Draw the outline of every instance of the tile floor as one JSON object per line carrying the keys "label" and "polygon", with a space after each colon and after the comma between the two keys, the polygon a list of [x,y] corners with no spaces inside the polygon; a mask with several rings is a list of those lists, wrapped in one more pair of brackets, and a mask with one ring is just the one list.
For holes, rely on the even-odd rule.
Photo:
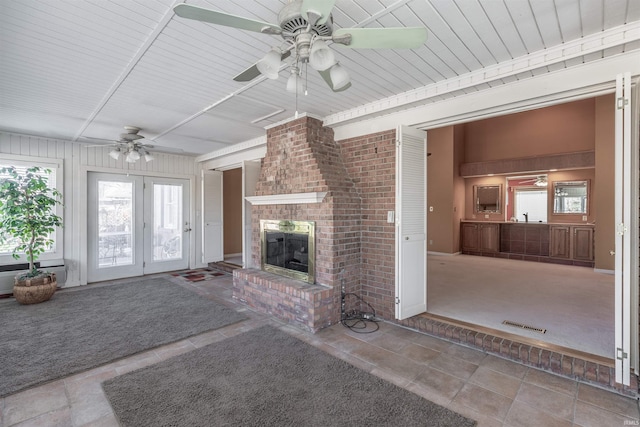
{"label": "tile floor", "polygon": [[249,330],[268,322],[318,347],[363,369],[435,402],[476,420],[479,427],[488,426],[623,426],[640,424],[638,405],[636,400],[543,372],[472,349],[387,323],[381,323],[379,332],[361,335],[337,324],[314,335],[283,324],[274,319],[234,304],[231,297],[232,279],[229,274],[201,281],[193,282],[167,275],[173,282],[192,289],[207,297],[234,307],[248,314],[248,320],[155,349],[0,399],[0,427],[19,426],[119,426],[100,385],[101,381]]}

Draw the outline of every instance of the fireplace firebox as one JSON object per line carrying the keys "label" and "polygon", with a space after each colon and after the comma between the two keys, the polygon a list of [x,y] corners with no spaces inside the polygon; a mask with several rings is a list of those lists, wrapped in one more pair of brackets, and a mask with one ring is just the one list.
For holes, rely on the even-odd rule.
{"label": "fireplace firebox", "polygon": [[261,268],[266,271],[303,281],[311,284],[315,283],[315,221],[270,220],[260,220]]}

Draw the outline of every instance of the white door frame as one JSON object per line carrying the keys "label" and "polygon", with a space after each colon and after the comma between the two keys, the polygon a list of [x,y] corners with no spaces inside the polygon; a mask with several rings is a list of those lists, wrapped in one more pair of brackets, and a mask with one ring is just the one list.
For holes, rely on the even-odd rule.
{"label": "white door frame", "polygon": [[255,196],[255,191],[260,173],[261,165],[261,161],[244,161],[242,167],[242,218],[243,216],[242,225],[242,249],[243,268],[253,268],[252,252],[252,205],[245,197]]}
{"label": "white door frame", "polygon": [[202,225],[202,261],[205,265],[211,262],[218,262],[224,260],[223,209],[223,172],[215,170],[202,170],[201,180]]}
{"label": "white door frame", "polygon": [[[632,333],[637,335],[637,312],[638,306],[637,295],[632,295],[632,278],[638,276],[637,263],[637,166],[637,144],[634,151],[632,141],[632,101],[631,76],[629,72],[622,74],[618,74],[616,80],[615,112],[615,221],[615,382],[629,386],[631,365],[637,366],[637,348],[632,348]],[[631,220],[633,211],[636,222]],[[639,123],[635,117],[635,127]],[[636,265],[631,261],[635,258]],[[632,203],[635,188],[635,198]]]}

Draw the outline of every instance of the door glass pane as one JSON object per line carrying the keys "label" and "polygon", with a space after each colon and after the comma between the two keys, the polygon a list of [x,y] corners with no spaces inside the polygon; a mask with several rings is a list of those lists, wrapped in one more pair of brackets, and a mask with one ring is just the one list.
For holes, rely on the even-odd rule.
{"label": "door glass pane", "polygon": [[132,246],[133,240],[133,183],[129,182],[107,181],[98,181],[98,268],[105,268],[115,266],[130,265],[134,263]]}
{"label": "door glass pane", "polygon": [[153,240],[154,244],[153,261],[172,260],[183,258],[182,249],[182,227],[183,223],[182,212],[182,185],[154,184],[153,193],[154,200],[153,223]]}

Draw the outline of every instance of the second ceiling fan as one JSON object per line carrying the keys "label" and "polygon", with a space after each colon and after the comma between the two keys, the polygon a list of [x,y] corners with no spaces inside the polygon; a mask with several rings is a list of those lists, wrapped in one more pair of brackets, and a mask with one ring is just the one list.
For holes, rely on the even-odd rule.
{"label": "second ceiling fan", "polygon": [[315,69],[334,92],[339,92],[347,89],[351,86],[349,74],[336,60],[333,52],[326,43],[331,42],[349,48],[380,49],[417,48],[424,44],[427,38],[427,29],[422,27],[378,28],[348,28],[334,29],[331,12],[336,0],[290,0],[278,14],[278,24],[273,24],[186,4],[179,4],[174,7],[174,11],[179,17],[266,34],[282,36],[283,46],[272,49],[263,59],[236,76],[234,80],[242,82],[249,81],[262,74],[271,79],[277,79],[283,61],[293,54],[294,58],[290,67],[291,74],[287,82],[287,90],[293,92],[301,92],[303,87],[302,70],[308,65]]}

